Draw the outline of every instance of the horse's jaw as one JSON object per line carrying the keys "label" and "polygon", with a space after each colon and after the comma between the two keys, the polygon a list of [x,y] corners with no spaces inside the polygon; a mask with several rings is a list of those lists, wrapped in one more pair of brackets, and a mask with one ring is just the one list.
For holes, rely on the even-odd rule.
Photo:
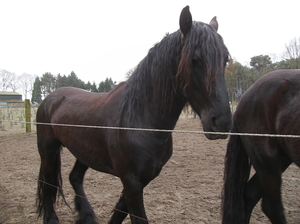
{"label": "horse's jaw", "polygon": [[230,109],[226,110],[215,112],[213,110],[205,111],[200,112],[200,116],[203,128],[203,131],[206,132],[205,135],[209,140],[223,139],[227,139],[228,134],[227,134],[231,128],[232,122],[232,115]]}

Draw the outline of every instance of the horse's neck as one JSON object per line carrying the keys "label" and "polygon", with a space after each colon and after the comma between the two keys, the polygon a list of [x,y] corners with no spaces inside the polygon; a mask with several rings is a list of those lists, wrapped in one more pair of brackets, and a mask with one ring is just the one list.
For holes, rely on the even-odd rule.
{"label": "horse's neck", "polygon": [[161,106],[164,104],[160,104],[160,107],[156,105],[155,104],[155,99],[149,104],[153,106],[148,107],[148,117],[146,113],[146,115],[144,118],[148,119],[155,127],[167,129],[173,129],[180,115],[185,104],[185,102],[177,97],[175,97],[170,104],[170,102],[166,102],[164,103],[168,106]]}
{"label": "horse's neck", "polygon": [[[168,98],[155,93],[151,94],[152,97],[147,98],[143,98],[143,94],[139,91],[135,91],[130,93],[130,95],[125,97],[121,102],[120,108],[121,110],[119,114],[120,115],[118,123],[123,126],[134,127],[152,128],[169,129],[173,129],[176,123],[185,104],[184,100],[175,94],[171,94]],[[116,92],[118,96],[123,95],[125,96],[126,92],[125,87],[120,91]]]}

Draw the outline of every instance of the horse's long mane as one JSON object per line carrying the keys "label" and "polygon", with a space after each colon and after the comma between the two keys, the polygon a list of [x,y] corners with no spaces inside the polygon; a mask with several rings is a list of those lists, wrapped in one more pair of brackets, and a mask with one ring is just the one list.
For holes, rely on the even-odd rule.
{"label": "horse's long mane", "polygon": [[173,81],[172,77],[176,71],[176,65],[178,62],[181,48],[180,43],[180,32],[174,32],[176,33],[166,35],[161,42],[157,43],[154,47],[149,50],[148,54],[138,65],[128,80],[123,93],[123,107],[131,108],[130,110],[137,114],[143,113],[144,110],[147,110],[148,103],[155,99],[158,107],[163,102],[171,102],[171,96],[173,93]]}
{"label": "horse's long mane", "polygon": [[[192,28],[189,34],[183,39],[179,30],[171,34],[167,34],[162,40],[149,50],[148,54],[138,65],[128,80],[123,85],[125,85],[122,95],[122,100],[120,114],[121,120],[126,110],[126,116],[130,116],[132,120],[141,116],[145,116],[151,108],[148,108],[155,106],[160,108],[162,113],[169,111],[175,95],[179,97],[178,91],[181,91],[181,97],[183,97],[185,89],[191,81],[191,71],[195,49],[200,49],[202,62],[205,67],[207,77],[206,77],[209,89],[215,79],[216,75],[222,71],[227,60],[228,52],[220,36],[209,25],[198,22],[193,22]],[[152,101],[156,104],[151,104]]]}

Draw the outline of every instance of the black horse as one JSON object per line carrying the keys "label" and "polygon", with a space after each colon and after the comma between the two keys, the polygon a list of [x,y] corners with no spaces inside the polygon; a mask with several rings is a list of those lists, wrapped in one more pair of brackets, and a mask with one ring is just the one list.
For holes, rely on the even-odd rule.
{"label": "black horse", "polygon": [[[60,158],[60,151],[63,146],[69,149],[77,159],[69,178],[76,194],[75,205],[79,215],[78,223],[96,223],[97,219],[84,193],[83,184],[84,173],[90,168],[117,176],[121,179],[123,186],[123,191],[109,223],[121,223],[129,213],[132,223],[147,223],[143,200],[143,189],[152,180],[159,175],[162,168],[172,154],[172,132],[137,131],[131,130],[101,129],[51,125],[42,125],[41,123],[86,125],[156,129],[173,129],[184,106],[188,102],[201,118],[204,130],[209,131],[229,131],[231,124],[231,113],[228,100],[227,90],[224,79],[224,70],[229,54],[220,35],[217,34],[218,24],[215,18],[211,21],[210,25],[198,22],[193,22],[188,6],[182,10],[180,17],[180,30],[166,36],[150,50],[148,54],[139,64],[128,81],[122,83],[109,93],[92,93],[70,87],[60,88],[49,95],[41,104],[37,113],[37,139],[41,162],[38,185],[38,210],[45,223],[58,223],[58,218],[54,210],[53,205],[61,187]],[[225,138],[225,135],[206,135],[210,139]]]}
{"label": "black horse", "polygon": [[[277,223],[280,224],[286,223],[281,196],[281,175],[292,162],[300,166],[300,152],[299,148],[300,142],[299,138],[256,136],[247,136],[232,135],[228,143],[225,164],[225,179],[223,194],[223,224],[244,224],[249,223],[252,211],[254,207],[262,197],[262,210],[273,224]],[[233,120],[232,132],[265,134],[300,135],[300,70],[278,70],[265,75],[258,80],[246,91],[237,107]],[[250,180],[248,181],[251,164],[252,164],[256,172]]]}

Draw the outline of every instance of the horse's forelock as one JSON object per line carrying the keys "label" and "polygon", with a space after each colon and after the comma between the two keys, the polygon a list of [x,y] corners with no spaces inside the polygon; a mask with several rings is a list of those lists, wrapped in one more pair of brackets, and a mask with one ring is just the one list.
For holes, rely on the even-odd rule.
{"label": "horse's forelock", "polygon": [[189,84],[191,80],[191,71],[192,55],[191,45],[185,44],[184,43],[181,53],[180,60],[178,66],[177,73],[175,77],[176,79],[176,87],[180,89],[182,89],[184,96],[185,94],[185,90]]}
{"label": "horse's forelock", "polygon": [[185,95],[185,90],[191,80],[191,65],[194,55],[196,49],[200,47],[201,59],[204,64],[206,72],[207,91],[210,93],[215,82],[217,76],[224,72],[224,64],[226,63],[228,55],[229,54],[223,42],[222,37],[215,32],[211,27],[203,23],[194,22],[192,30],[182,42],[183,45],[181,55],[180,61],[178,67],[178,71],[176,77],[176,81]]}
{"label": "horse's forelock", "polygon": [[225,63],[227,62],[229,53],[228,53],[227,49],[224,44],[223,41],[222,37],[216,33],[209,33],[211,34],[211,38],[205,40],[203,44],[202,58],[206,67],[206,71],[207,87],[209,92],[211,92],[212,88],[212,87],[215,83],[216,79],[217,76],[222,75],[223,75],[224,71]]}

